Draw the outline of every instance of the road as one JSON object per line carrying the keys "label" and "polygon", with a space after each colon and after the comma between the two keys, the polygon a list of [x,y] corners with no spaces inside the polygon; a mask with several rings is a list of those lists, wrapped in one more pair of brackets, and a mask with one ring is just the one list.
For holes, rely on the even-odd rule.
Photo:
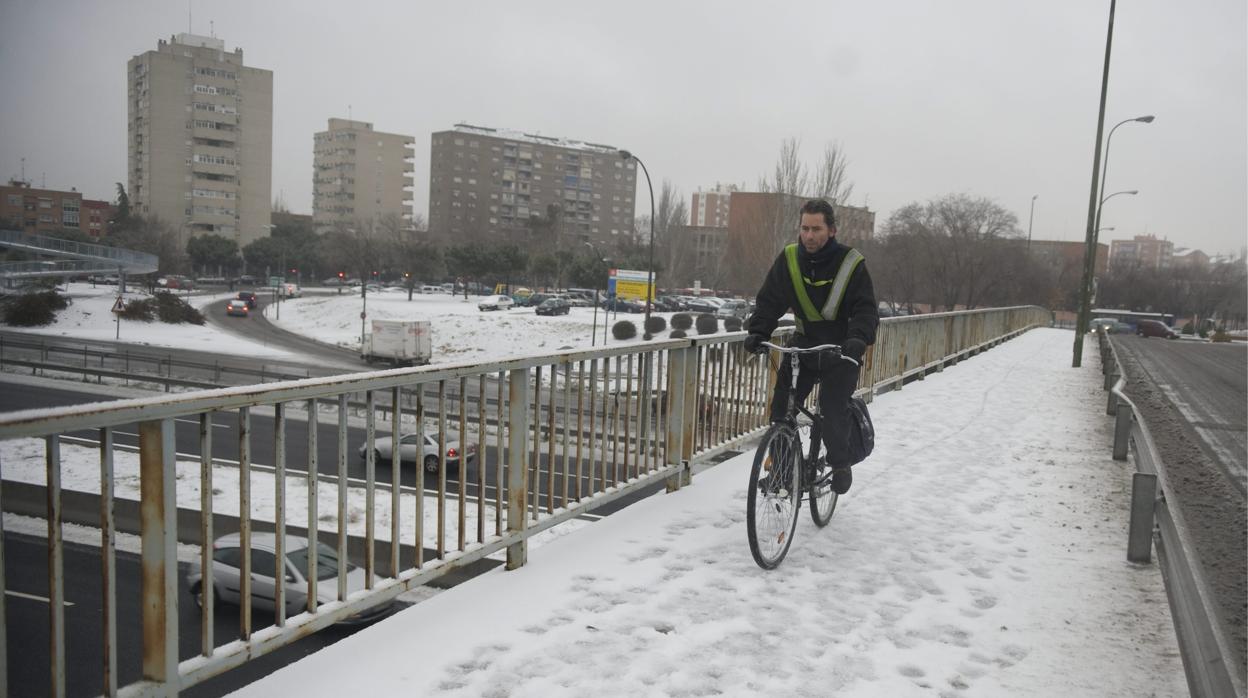
{"label": "road", "polygon": [[[49,651],[47,549],[45,539],[6,532],[4,536],[8,646],[8,696],[48,696],[50,670]],[[67,696],[95,696],[103,693],[103,598],[101,590],[99,548],[65,542],[64,555]],[[136,554],[120,551],[116,552],[118,683],[119,687],[141,679],[140,561]],[[184,696],[221,696],[358,631],[358,627],[337,626],[314,634],[180,694]],[[188,567],[179,563],[179,656],[184,661],[200,651],[200,612],[183,581]],[[240,625],[237,607],[223,604],[215,613],[214,640],[218,646],[238,638]],[[273,614],[255,609],[253,613],[253,630],[273,624]]]}
{"label": "road", "polygon": [[1241,668],[1248,664],[1248,518],[1245,496],[1245,472],[1248,467],[1248,347],[1241,343],[1219,344],[1118,336],[1112,337],[1127,375],[1127,392],[1139,410],[1159,449],[1169,489],[1165,494],[1170,506],[1179,510],[1187,526],[1199,563],[1214,593],[1219,611]]}
{"label": "road", "polygon": [[247,318],[226,315],[225,307],[229,300],[222,300],[205,307],[203,311],[208,323],[230,334],[254,341],[258,341],[284,348],[304,357],[310,363],[323,364],[325,369],[338,373],[370,370],[366,363],[360,360],[358,352],[324,343],[280,329],[268,321],[263,312],[270,300],[264,292],[257,292],[257,306]]}
{"label": "road", "polygon": [[[0,412],[101,401],[101,395],[71,390],[5,382],[0,377]],[[497,501],[496,485],[498,452],[492,443],[487,443],[484,452],[468,463],[466,496],[475,499],[479,475],[484,475],[486,501]],[[251,463],[270,466],[275,463],[275,438],[274,419],[258,411],[251,416]],[[288,419],[285,435],[285,451],[288,477],[294,478],[306,473],[308,423],[301,419]],[[238,459],[238,419],[227,413],[213,413],[213,459],[236,463]],[[324,418],[317,425],[317,471],[324,476],[336,478],[338,466],[338,425]],[[200,451],[198,419],[176,419],[175,424],[175,450],[183,456],[197,460]],[[347,432],[348,477],[360,481],[366,477],[366,464],[357,451],[366,442],[366,429],[349,425]],[[549,459],[544,442],[538,460],[536,486],[541,505],[548,503]],[[660,484],[603,506],[598,515],[606,515],[661,489]],[[138,447],[137,425],[123,425],[113,429],[116,444]],[[563,458],[556,453],[553,506],[563,506]],[[375,481],[382,483],[392,482],[391,463],[387,460],[375,463]],[[408,488],[416,486],[416,468],[409,463],[400,470],[400,484]],[[92,429],[66,434],[81,442],[96,445],[99,434]],[[458,469],[453,465],[447,472],[447,496],[458,493]],[[426,494],[436,494],[436,478],[425,477]],[[588,493],[591,483],[587,471],[581,478],[583,493]],[[380,437],[390,434],[379,421],[377,433]],[[575,495],[575,477],[569,483],[571,497]],[[574,463],[568,467],[575,472]]]}

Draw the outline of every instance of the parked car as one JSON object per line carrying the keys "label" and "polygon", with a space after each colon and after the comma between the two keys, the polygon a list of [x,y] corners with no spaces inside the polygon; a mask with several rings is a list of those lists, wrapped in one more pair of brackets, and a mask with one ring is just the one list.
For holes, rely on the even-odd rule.
{"label": "parked car", "polygon": [[1136,325],[1136,335],[1143,337],[1161,337],[1167,339],[1176,339],[1180,336],[1178,332],[1159,321],[1155,320],[1139,320]]}
{"label": "parked car", "polygon": [[438,294],[443,293],[443,289],[439,286],[431,285],[426,284],[419,287],[418,292],[422,294]]}
{"label": "parked car", "polygon": [[605,310],[610,311],[632,313],[643,313],[645,310],[644,304],[629,299],[619,298],[608,298],[603,301],[602,306]]}
{"label": "parked car", "polygon": [[568,294],[566,300],[571,307],[593,307],[593,301],[592,297],[587,298],[579,294]]}
{"label": "parked car", "polygon": [[687,304],[687,310],[690,312],[715,314],[723,303],[721,299],[709,297],[697,297],[690,300]]}
{"label": "parked car", "polygon": [[504,295],[495,295],[482,298],[478,305],[480,311],[499,310],[505,310],[513,307],[514,302],[510,296]]}
{"label": "parked car", "polygon": [[246,302],[248,308],[255,308],[257,303],[257,297],[255,292],[251,291],[241,291],[237,293],[236,299],[241,300]]}
{"label": "parked car", "polygon": [[653,309],[660,312],[676,312],[684,309],[684,305],[676,296],[657,296],[654,301]]}
{"label": "parked car", "polygon": [[[242,546],[240,534],[234,533],[217,538],[213,543],[212,579],[206,586],[199,556],[189,563],[187,582],[191,593],[199,605],[203,606],[205,593],[212,593],[216,600],[234,604],[241,603]],[[277,537],[274,533],[253,531],[250,536],[251,603],[253,608],[275,611],[278,565],[276,554]],[[288,535],[284,539],[281,571],[284,582],[284,605],[287,615],[294,615],[306,610],[309,573],[309,544],[306,538]],[[316,559],[317,599],[321,604],[337,600],[338,590],[337,579],[339,560],[336,549],[323,543],[316,543]],[[394,607],[394,601],[387,601],[341,621],[345,624],[364,623],[387,615]],[[348,593],[364,589],[366,580],[364,570],[348,562],[346,578]]]}
{"label": "parked car", "polygon": [[571,304],[566,299],[559,297],[551,297],[540,303],[535,309],[536,315],[547,315],[551,316],[558,315],[567,315],[570,311]]}
{"label": "parked car", "polygon": [[736,317],[743,319],[749,315],[750,311],[750,302],[743,300],[729,300],[722,305],[716,310],[715,315],[720,318]]}
{"label": "parked car", "polygon": [[[420,435],[414,433],[401,436],[400,455],[401,463],[421,463],[427,472],[436,473],[439,465],[438,435],[427,433]],[[387,463],[392,459],[393,450],[393,437],[375,438],[374,449],[376,462]],[[446,446],[446,460],[448,467],[458,468],[461,451],[458,439],[448,439]],[[476,446],[470,443],[466,448],[466,463],[472,462],[476,454]],[[367,443],[357,450],[362,459],[367,456]],[[424,440],[424,445],[420,446],[420,439]]]}
{"label": "parked car", "polygon": [[250,306],[247,301],[239,299],[232,299],[227,303],[226,312],[227,316],[236,316],[249,317]]}
{"label": "parked car", "polygon": [[533,293],[524,299],[523,303],[517,303],[520,305],[527,307],[535,307],[539,305],[549,298],[555,297],[556,294],[546,293]]}

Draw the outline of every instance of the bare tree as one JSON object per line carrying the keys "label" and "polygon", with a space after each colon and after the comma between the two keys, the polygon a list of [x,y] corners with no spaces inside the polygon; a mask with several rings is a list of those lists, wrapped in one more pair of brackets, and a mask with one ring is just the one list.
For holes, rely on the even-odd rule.
{"label": "bare tree", "polygon": [[842,205],[847,205],[854,188],[853,182],[848,179],[848,161],[839,143],[835,142],[825,146],[822,159],[815,172],[811,193],[813,197],[826,199],[835,204]]}

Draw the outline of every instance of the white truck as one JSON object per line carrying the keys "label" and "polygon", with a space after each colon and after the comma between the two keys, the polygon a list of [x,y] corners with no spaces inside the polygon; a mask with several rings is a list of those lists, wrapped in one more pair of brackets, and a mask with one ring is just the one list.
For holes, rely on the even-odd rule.
{"label": "white truck", "polygon": [[431,358],[431,326],[429,321],[421,321],[371,320],[371,329],[361,353],[361,358],[371,365],[374,361],[390,363],[395,366],[427,365]]}

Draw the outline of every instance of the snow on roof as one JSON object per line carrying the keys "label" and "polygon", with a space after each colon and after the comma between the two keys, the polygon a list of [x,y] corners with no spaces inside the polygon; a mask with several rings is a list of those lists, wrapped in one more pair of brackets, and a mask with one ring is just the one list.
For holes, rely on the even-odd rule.
{"label": "snow on roof", "polygon": [[460,123],[453,126],[456,132],[472,134],[530,143],[598,153],[616,154],[620,149],[615,146],[591,143],[566,138],[545,136],[507,129],[499,129]]}

